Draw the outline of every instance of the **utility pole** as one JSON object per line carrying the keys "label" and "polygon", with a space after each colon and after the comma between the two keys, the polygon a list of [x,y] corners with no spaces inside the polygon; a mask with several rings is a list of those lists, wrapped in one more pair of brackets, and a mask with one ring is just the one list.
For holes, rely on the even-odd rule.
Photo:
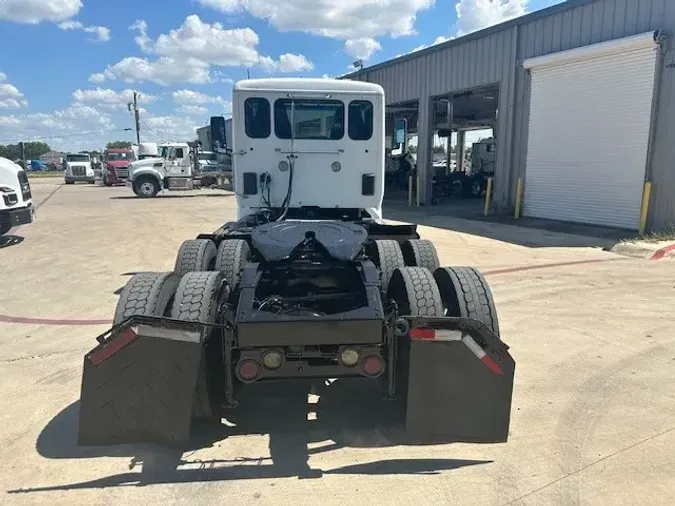
{"label": "utility pole", "polygon": [[29,170],[28,169],[26,165],[26,159],[25,146],[23,141],[19,143],[21,159],[22,159],[23,167],[25,170]]}
{"label": "utility pole", "polygon": [[135,90],[133,93],[133,102],[128,103],[128,108],[130,112],[133,110],[135,117],[135,125],[137,144],[140,145],[140,115],[138,105],[138,94]]}

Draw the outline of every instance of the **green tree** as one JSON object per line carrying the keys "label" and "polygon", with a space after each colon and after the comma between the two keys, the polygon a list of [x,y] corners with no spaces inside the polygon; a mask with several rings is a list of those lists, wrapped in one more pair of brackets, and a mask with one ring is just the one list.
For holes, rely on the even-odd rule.
{"label": "green tree", "polygon": [[130,141],[115,141],[107,143],[106,148],[107,149],[119,149],[130,148],[132,144]]}
{"label": "green tree", "polygon": [[[25,156],[27,160],[37,159],[42,155],[50,151],[50,147],[48,144],[41,142],[25,142],[24,144]],[[13,144],[9,145],[0,145],[0,156],[12,160],[21,159],[21,150],[19,144]]]}

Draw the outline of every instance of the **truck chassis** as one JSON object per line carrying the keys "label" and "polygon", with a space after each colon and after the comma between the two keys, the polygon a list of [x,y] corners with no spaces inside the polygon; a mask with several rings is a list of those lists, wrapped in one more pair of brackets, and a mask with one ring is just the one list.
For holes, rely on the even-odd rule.
{"label": "truck chassis", "polygon": [[139,273],[129,280],[121,295],[112,328],[97,338],[98,344],[84,359],[78,440],[82,445],[152,442],[181,446],[189,440],[192,419],[236,417],[239,396],[250,384],[294,380],[323,381],[337,377],[380,382],[384,397],[402,402],[408,433],[417,440],[444,438],[449,441],[506,442],[508,435],[515,364],[500,336],[497,315],[489,286],[477,269],[466,267],[440,267],[433,244],[420,238],[415,225],[387,225],[362,217],[358,211],[293,209],[281,221],[257,214],[185,242],[180,248],[173,273]]}

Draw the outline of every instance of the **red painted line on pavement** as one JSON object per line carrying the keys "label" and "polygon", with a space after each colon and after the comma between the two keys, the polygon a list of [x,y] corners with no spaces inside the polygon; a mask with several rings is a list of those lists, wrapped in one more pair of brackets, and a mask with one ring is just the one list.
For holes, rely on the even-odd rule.
{"label": "red painted line on pavement", "polygon": [[[11,323],[45,325],[79,326],[108,325],[112,324],[112,320],[108,319],[62,319],[42,318],[20,317],[4,315],[0,314],[0,323]],[[545,264],[524,266],[511,268],[500,269],[482,272],[485,275],[494,275],[515,273],[520,272],[540,269],[605,262],[616,261],[621,259],[609,258],[611,259],[595,259]],[[674,244],[672,249],[675,249]]]}
{"label": "red painted line on pavement", "polygon": [[507,274],[533,270],[550,268],[568,266],[587,264],[608,262],[613,261],[617,261],[620,259],[611,258],[606,259],[593,259],[585,260],[554,263],[536,265],[532,265],[510,268],[500,269],[482,272],[485,275],[490,275]]}
{"label": "red painted line on pavement", "polygon": [[650,258],[650,260],[660,260],[665,257],[667,253],[674,251],[675,251],[675,244],[671,244],[660,249],[653,254]]}

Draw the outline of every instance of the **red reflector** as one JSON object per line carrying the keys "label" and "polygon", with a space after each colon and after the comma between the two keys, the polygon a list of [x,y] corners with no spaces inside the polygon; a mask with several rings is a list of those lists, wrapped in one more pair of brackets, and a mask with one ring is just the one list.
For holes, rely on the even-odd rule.
{"label": "red reflector", "polygon": [[245,381],[250,381],[255,379],[259,375],[260,371],[260,367],[258,363],[254,361],[250,360],[246,360],[240,364],[238,370],[240,378]]}
{"label": "red reflector", "polygon": [[435,329],[421,328],[410,329],[409,335],[411,339],[430,340],[436,339]]}
{"label": "red reflector", "polygon": [[139,337],[134,328],[126,328],[118,334],[101,349],[91,354],[89,360],[93,365],[97,366],[121,350]]}
{"label": "red reflector", "polygon": [[381,373],[383,369],[383,362],[381,358],[374,356],[366,358],[363,362],[363,369],[366,374],[370,376],[375,376]]}
{"label": "red reflector", "polygon": [[483,362],[494,374],[499,375],[503,375],[503,372],[499,365],[490,357],[486,354],[485,355],[485,356],[481,358],[481,362]]}

